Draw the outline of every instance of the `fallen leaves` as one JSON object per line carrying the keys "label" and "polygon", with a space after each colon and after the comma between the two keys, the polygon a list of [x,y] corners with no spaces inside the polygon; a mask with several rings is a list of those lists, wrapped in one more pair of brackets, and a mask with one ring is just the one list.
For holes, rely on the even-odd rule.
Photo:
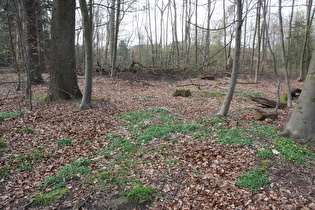
{"label": "fallen leaves", "polygon": [[[38,187],[44,178],[55,175],[59,168],[84,157],[92,157],[89,167],[93,174],[95,170],[108,169],[110,159],[104,155],[97,154],[111,145],[104,139],[104,135],[110,133],[124,136],[132,140],[132,136],[117,117],[117,114],[133,110],[142,110],[163,107],[174,113],[185,122],[197,121],[201,118],[208,117],[217,111],[222,101],[221,97],[209,98],[202,98],[196,93],[204,91],[222,92],[226,90],[216,88],[212,83],[227,84],[227,79],[223,78],[216,81],[207,81],[196,79],[203,86],[191,88],[192,96],[188,98],[174,98],[170,96],[176,85],[165,82],[149,81],[152,85],[146,85],[140,82],[130,82],[122,80],[111,80],[107,78],[97,77],[93,87],[93,97],[101,99],[92,103],[94,108],[92,110],[78,111],[77,102],[46,103],[35,100],[35,111],[13,119],[1,121],[1,139],[8,143],[9,149],[1,151],[1,167],[7,166],[10,177],[1,173],[0,192],[0,208],[16,208],[28,204],[30,199],[39,192]],[[155,209],[233,209],[237,208],[256,209],[272,208],[277,209],[291,209],[303,207],[313,207],[311,200],[314,196],[314,191],[309,190],[314,184],[311,177],[314,176],[314,166],[305,171],[297,171],[294,175],[301,177],[305,176],[309,177],[306,182],[309,186],[304,189],[298,188],[295,182],[290,183],[284,178],[293,179],[288,173],[281,173],[280,166],[274,166],[271,170],[275,171],[279,170],[279,174],[274,173],[271,177],[272,186],[255,194],[246,189],[240,188],[234,183],[238,176],[251,170],[256,163],[255,150],[249,147],[237,145],[229,146],[213,141],[217,134],[214,132],[207,141],[198,140],[187,134],[177,133],[171,134],[170,139],[177,139],[176,143],[154,139],[146,147],[145,153],[135,154],[143,160],[135,165],[130,164],[131,177],[148,184],[159,190],[163,194],[148,208]],[[98,193],[108,200],[112,194],[99,191],[93,195],[89,195],[85,185],[79,185],[77,181],[82,181],[78,175],[78,180],[74,180],[65,186],[71,191],[70,196],[54,205],[70,208],[83,201],[87,198],[100,206],[101,199],[97,197]],[[243,120],[251,119],[250,110],[246,110],[250,105],[250,100],[240,96],[237,100],[233,100],[231,114]],[[27,105],[20,95],[15,99],[5,101],[1,106],[1,112],[7,112],[27,109]],[[276,89],[268,81],[261,81],[269,85],[265,86],[250,85],[238,86],[241,90],[270,93]],[[281,110],[278,120],[272,123],[279,125],[286,121],[291,110]],[[45,94],[46,86],[34,86],[35,94]],[[113,170],[119,171],[123,166],[118,159],[113,166]],[[56,142],[62,139],[71,139],[71,143],[61,146]],[[119,149],[108,152],[111,157],[122,151]],[[239,122],[231,120],[229,129],[236,126]],[[113,185],[112,192],[119,192],[119,185]],[[26,127],[32,129],[31,133],[21,132]],[[158,153],[154,152],[157,147],[166,148]],[[97,185],[100,181],[94,178],[91,185]],[[179,81],[180,85],[187,81]]]}

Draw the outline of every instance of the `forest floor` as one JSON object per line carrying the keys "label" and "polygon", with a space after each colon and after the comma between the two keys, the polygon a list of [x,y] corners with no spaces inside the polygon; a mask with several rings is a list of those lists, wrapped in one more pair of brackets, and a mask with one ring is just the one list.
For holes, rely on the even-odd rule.
{"label": "forest floor", "polygon": [[[228,116],[224,118],[215,117],[223,101],[230,79],[226,77],[219,77],[214,80],[203,80],[196,78],[169,81],[165,79],[151,80],[141,75],[130,77],[119,76],[114,80],[104,76],[95,76],[93,80],[93,110],[78,111],[80,101],[55,102],[51,103],[45,102],[48,84],[32,86],[33,96],[33,111],[29,111],[29,101],[25,94],[25,82],[21,91],[15,91],[15,83],[3,83],[16,80],[16,75],[2,71],[0,77],[0,209],[315,209],[315,145],[304,140],[290,140],[276,136],[289,118],[293,108],[280,109],[277,120],[255,121],[252,114],[257,105],[248,96],[261,96],[272,99],[276,98],[276,82],[272,75],[262,75],[259,84],[253,84],[253,76],[240,75]],[[175,89],[191,89],[191,97],[171,96]],[[303,84],[292,80],[292,87],[301,88]],[[79,78],[79,84],[82,89],[83,78]],[[285,92],[283,86],[279,92]]]}

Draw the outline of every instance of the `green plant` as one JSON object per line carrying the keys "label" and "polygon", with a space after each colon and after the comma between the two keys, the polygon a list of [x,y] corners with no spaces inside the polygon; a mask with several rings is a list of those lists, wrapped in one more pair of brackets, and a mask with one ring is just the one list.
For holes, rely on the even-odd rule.
{"label": "green plant", "polygon": [[258,150],[256,156],[260,158],[266,159],[274,157],[274,155],[270,148],[266,147],[268,148],[264,148],[260,150]]}
{"label": "green plant", "polygon": [[54,191],[53,191],[39,195],[34,196],[34,202],[31,204],[34,206],[47,206],[54,202],[55,201],[61,199],[63,195],[69,191],[69,189],[65,188]]}
{"label": "green plant", "polygon": [[146,203],[154,201],[153,194],[158,192],[157,190],[150,186],[146,187],[142,186],[135,186],[135,187],[127,191],[125,194],[126,197],[131,200],[135,200],[141,204],[146,204]]}
{"label": "green plant", "polygon": [[252,141],[253,141],[250,135],[251,133],[252,135],[252,130],[246,129],[237,129],[225,130],[227,129],[223,127],[219,127],[221,128],[218,131],[218,135],[216,139],[215,140],[224,144],[235,145],[235,144],[246,145],[251,145]]}
{"label": "green plant", "polygon": [[33,98],[34,96],[34,100],[35,99],[39,101],[47,101],[48,99],[46,94],[34,94]]}
{"label": "green plant", "polygon": [[212,92],[204,91],[197,94],[200,95],[198,96],[209,98],[221,97],[225,95],[224,93],[216,92]]}
{"label": "green plant", "polygon": [[254,168],[254,170],[253,172],[245,173],[236,180],[236,184],[240,187],[247,188],[251,190],[253,192],[257,192],[257,190],[264,187],[269,181],[267,177],[265,176],[268,174],[267,171],[261,168]]}
{"label": "green plant", "polygon": [[85,159],[81,160],[75,161],[65,166],[61,167],[56,175],[49,177],[45,178],[42,183],[42,187],[52,186],[52,189],[57,190],[64,187],[66,185],[65,182],[79,175],[87,175],[90,171],[91,170],[87,167],[92,163],[88,159]]}
{"label": "green plant", "polygon": [[27,127],[23,127],[25,128],[22,128],[20,132],[25,133],[29,133],[27,134],[32,133],[34,132],[34,129]]}
{"label": "green plant", "polygon": [[315,154],[311,153],[308,149],[303,147],[294,141],[286,138],[280,137],[276,137],[273,142],[275,146],[274,145],[274,149],[278,151],[283,158],[289,161],[295,162],[296,161],[300,163],[304,163],[307,161],[307,157],[311,157],[314,158],[315,156]]}
{"label": "green plant", "polygon": [[12,111],[14,112],[6,113],[1,113],[0,116],[0,120],[3,119],[7,118],[11,119],[15,119],[14,118],[23,114],[27,112],[25,111]]}
{"label": "green plant", "polygon": [[2,141],[0,141],[0,148],[6,148],[7,147],[7,143],[6,143]]}
{"label": "green plant", "polygon": [[201,118],[197,121],[201,124],[204,125],[213,125],[226,123],[227,119],[224,117],[217,117],[215,118],[209,119],[205,118]]}
{"label": "green plant", "polygon": [[65,146],[71,144],[72,142],[72,140],[68,138],[63,139],[59,140],[58,139],[57,144],[59,144],[61,146]]}

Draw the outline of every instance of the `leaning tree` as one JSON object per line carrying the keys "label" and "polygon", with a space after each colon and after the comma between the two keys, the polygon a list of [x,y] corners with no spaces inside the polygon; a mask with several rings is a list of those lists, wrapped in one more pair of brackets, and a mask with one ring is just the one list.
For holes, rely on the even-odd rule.
{"label": "leaning tree", "polygon": [[295,137],[308,139],[315,140],[315,82],[315,51],[313,51],[312,59],[309,68],[305,83],[301,94],[296,105],[292,114],[287,124],[283,133],[284,134]]}

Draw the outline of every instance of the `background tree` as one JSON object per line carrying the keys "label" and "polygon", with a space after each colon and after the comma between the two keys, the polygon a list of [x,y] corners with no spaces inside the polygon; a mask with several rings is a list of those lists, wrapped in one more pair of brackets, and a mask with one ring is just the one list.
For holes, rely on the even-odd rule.
{"label": "background tree", "polygon": [[30,78],[31,82],[36,83],[43,83],[43,79],[41,73],[42,73],[40,56],[41,54],[40,42],[42,42],[41,38],[43,37],[38,34],[41,32],[42,27],[40,26],[41,22],[39,19],[41,18],[40,13],[40,8],[39,1],[37,0],[24,0],[25,18],[27,32],[27,36],[28,54],[30,58]]}
{"label": "background tree", "polygon": [[[85,47],[85,74],[84,91],[80,106],[80,109],[83,110],[91,108],[92,86],[92,76],[93,66],[92,37],[92,15],[90,11],[88,10],[86,0],[79,0],[81,13],[82,15],[83,28],[84,34],[83,32]],[[90,0],[90,10],[91,12],[92,11],[92,1]]]}
{"label": "background tree", "polygon": [[51,50],[50,61],[51,59],[50,70],[50,84],[48,96],[48,99],[52,101],[74,99],[82,97],[82,94],[78,86],[77,81],[76,69],[75,52],[75,0],[54,0],[52,13]]}
{"label": "background tree", "polygon": [[[308,58],[307,54],[308,54],[307,50],[307,46],[309,45],[310,34],[310,30],[313,16],[311,14],[312,10],[313,0],[308,0],[307,4],[306,15],[306,20],[304,36],[303,45],[301,46],[303,46],[300,59],[300,69],[299,67],[300,73],[299,80],[304,80],[307,72],[308,64],[309,59],[306,58]],[[313,15],[315,10],[314,8]]]}
{"label": "background tree", "polygon": [[313,51],[312,57],[308,72],[304,86],[301,94],[296,105],[292,114],[286,126],[284,132],[280,135],[289,135],[303,139],[304,138],[315,140],[315,131],[314,127],[315,123],[315,99],[314,101],[315,95],[315,51]]}
{"label": "background tree", "polygon": [[292,98],[290,86],[290,81],[289,77],[287,59],[285,45],[284,34],[283,30],[282,11],[282,0],[279,0],[279,15],[278,13],[279,21],[280,36],[281,48],[282,61],[285,77],[285,81],[287,92],[287,106],[290,107],[292,106]]}
{"label": "background tree", "polygon": [[242,9],[243,5],[242,4],[242,0],[238,0],[236,1],[237,7],[237,22],[235,40],[235,50],[233,58],[233,64],[230,85],[227,92],[222,105],[221,108],[217,114],[217,115],[222,116],[226,116],[228,112],[233,96],[236,84],[239,68],[239,64],[241,48],[241,41],[242,25],[243,21],[242,16]]}

